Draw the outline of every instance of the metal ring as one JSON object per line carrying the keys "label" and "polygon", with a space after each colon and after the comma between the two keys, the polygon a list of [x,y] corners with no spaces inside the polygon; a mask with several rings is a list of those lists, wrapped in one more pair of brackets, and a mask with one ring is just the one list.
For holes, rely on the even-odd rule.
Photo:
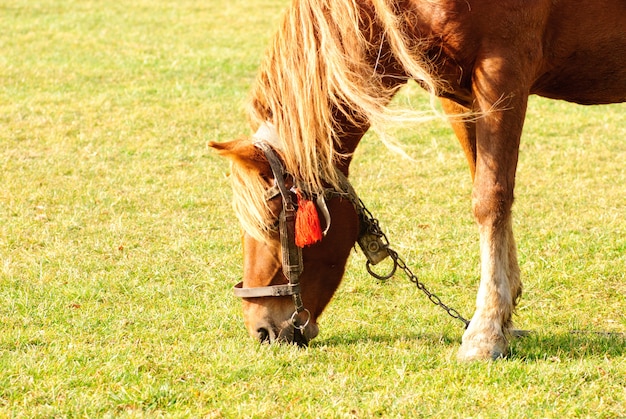
{"label": "metal ring", "polygon": [[311,318],[311,314],[309,310],[305,308],[304,309],[304,310],[300,312],[306,312],[307,316],[308,316],[306,321],[303,325],[297,326],[299,325],[296,325],[297,316],[301,313],[296,310],[292,315],[290,321],[292,323],[293,327],[299,329],[300,331],[304,331],[304,330],[309,323]]}
{"label": "metal ring", "polygon": [[385,275],[380,275],[374,272],[371,267],[372,265],[368,259],[366,262],[366,268],[370,275],[379,280],[384,281],[390,279],[395,273],[398,265],[395,259],[394,260],[393,267],[389,273]]}

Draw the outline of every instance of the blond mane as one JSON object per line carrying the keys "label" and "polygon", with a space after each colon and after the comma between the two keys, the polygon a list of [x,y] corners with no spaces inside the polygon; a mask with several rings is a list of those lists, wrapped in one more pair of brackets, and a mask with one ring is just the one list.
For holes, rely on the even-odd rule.
{"label": "blond mane", "polygon": [[[384,86],[382,75],[377,70],[377,57],[384,43],[386,48],[403,68],[407,79],[416,79],[433,97],[439,86],[431,74],[429,61],[420,52],[418,41],[406,33],[407,16],[397,13],[394,0],[294,0],[284,15],[283,21],[264,59],[251,94],[249,117],[254,130],[267,122],[272,123],[281,144],[281,152],[287,171],[315,192],[322,192],[324,183],[338,184],[334,164],[343,157],[336,151],[341,127],[336,124],[336,112],[342,112],[347,119],[353,121],[367,121],[372,127],[380,125],[391,118],[386,106],[397,88]],[[258,239],[266,238],[272,224],[260,182],[253,182],[245,172],[233,170],[235,209],[245,230]]]}

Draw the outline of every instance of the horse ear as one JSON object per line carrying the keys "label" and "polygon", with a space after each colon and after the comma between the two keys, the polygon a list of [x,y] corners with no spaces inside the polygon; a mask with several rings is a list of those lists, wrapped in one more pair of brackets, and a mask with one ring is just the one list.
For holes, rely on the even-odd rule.
{"label": "horse ear", "polygon": [[257,147],[252,144],[248,141],[242,139],[221,143],[211,141],[208,145],[217,151],[219,155],[230,159],[232,162],[247,170],[258,173],[262,177],[268,180],[272,178],[271,173],[271,169],[267,160],[263,152]]}

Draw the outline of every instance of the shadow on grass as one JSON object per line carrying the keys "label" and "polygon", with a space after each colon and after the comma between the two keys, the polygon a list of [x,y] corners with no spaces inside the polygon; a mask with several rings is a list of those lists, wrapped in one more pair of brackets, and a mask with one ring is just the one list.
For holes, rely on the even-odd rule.
{"label": "shadow on grass", "polygon": [[[561,360],[606,357],[619,357],[626,356],[626,334],[615,333],[577,332],[564,332],[552,334],[541,334],[533,332],[527,336],[511,339],[510,353],[508,359],[528,361],[549,360]],[[311,342],[311,346],[331,346],[335,347],[373,344],[393,345],[403,341],[419,341],[422,345],[441,346],[458,346],[461,342],[461,334],[442,332],[444,333],[417,333],[403,334],[399,332],[390,331],[389,333],[361,333],[357,332],[332,336]]]}
{"label": "shadow on grass", "polygon": [[415,341],[419,341],[425,345],[460,345],[462,334],[436,333],[412,333],[406,334],[391,331],[388,333],[353,333],[330,336],[328,338],[312,341],[310,346],[334,346],[334,347],[376,343],[391,345],[400,342]]}
{"label": "shadow on grass", "polygon": [[528,336],[514,339],[511,343],[511,349],[510,358],[530,361],[552,359],[577,359],[599,357],[618,357],[626,355],[626,334],[614,333],[583,332],[565,332],[553,334],[546,334],[532,333]]}

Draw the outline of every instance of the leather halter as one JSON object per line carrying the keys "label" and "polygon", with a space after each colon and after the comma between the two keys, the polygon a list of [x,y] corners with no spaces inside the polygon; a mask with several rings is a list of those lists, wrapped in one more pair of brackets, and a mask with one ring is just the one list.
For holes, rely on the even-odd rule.
{"label": "leather halter", "polygon": [[[233,289],[235,296],[243,298],[273,297],[292,296],[295,308],[291,320],[295,327],[303,330],[310,321],[311,314],[303,305],[300,289],[300,275],[303,270],[302,251],[295,243],[295,225],[297,206],[294,202],[293,195],[287,188],[285,184],[285,173],[282,163],[273,148],[265,142],[258,142],[254,144],[263,151],[269,163],[274,176],[275,182],[283,201],[283,207],[279,217],[279,235],[281,243],[283,273],[289,282],[288,284],[248,288],[243,287],[243,282],[238,283]],[[306,312],[308,317],[303,325],[296,325],[296,318],[301,312]]]}
{"label": "leather halter", "polygon": [[[280,194],[283,201],[283,208],[279,216],[279,234],[281,246],[283,273],[289,282],[288,284],[264,286],[260,287],[244,287],[242,281],[235,285],[233,289],[234,295],[241,298],[275,297],[292,296],[295,308],[291,321],[296,328],[303,330],[309,322],[311,314],[304,306],[302,300],[299,279],[303,270],[302,249],[295,244],[295,222],[297,206],[294,202],[294,194],[290,192],[285,184],[285,173],[283,165],[273,148],[266,141],[259,141],[254,144],[263,151],[269,163],[275,179],[275,184],[269,191],[270,198]],[[342,172],[337,171],[343,191],[330,189],[323,195],[338,196],[345,196],[357,207],[358,197]],[[318,205],[326,218],[327,229],[330,223],[330,217],[322,196],[318,198]],[[307,320],[301,325],[296,325],[297,315],[305,311],[308,316]]]}

